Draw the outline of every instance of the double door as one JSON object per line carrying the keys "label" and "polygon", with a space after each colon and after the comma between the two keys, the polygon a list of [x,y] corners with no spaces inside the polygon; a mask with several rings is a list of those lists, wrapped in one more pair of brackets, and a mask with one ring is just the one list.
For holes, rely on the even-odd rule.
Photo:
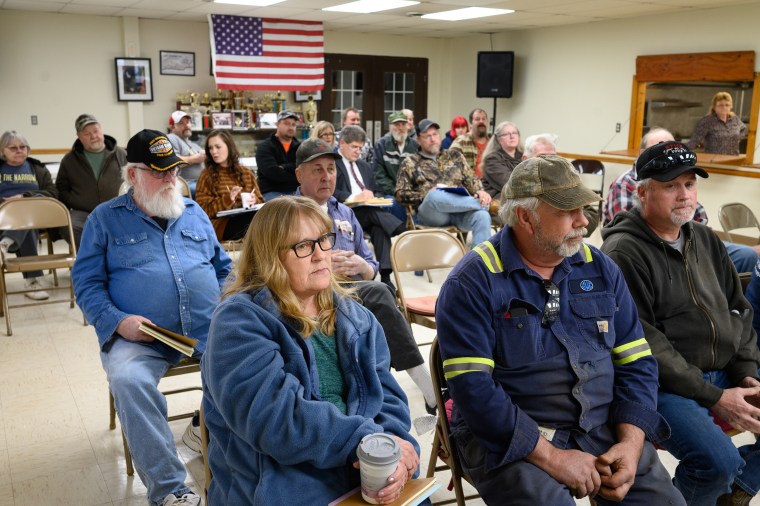
{"label": "double door", "polygon": [[318,108],[318,119],[332,122],[337,129],[341,129],[341,116],[344,109],[351,107],[360,110],[362,117],[362,126],[374,142],[389,130],[388,117],[391,112],[407,109],[414,111],[415,123],[427,116],[427,93],[428,59],[361,55],[329,54],[325,55],[325,86]]}

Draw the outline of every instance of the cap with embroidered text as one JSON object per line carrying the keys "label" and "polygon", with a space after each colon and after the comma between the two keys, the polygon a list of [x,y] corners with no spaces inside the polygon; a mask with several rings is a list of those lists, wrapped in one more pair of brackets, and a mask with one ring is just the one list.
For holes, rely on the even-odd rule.
{"label": "cap with embroidered text", "polygon": [[503,199],[518,199],[534,197],[557,209],[564,210],[574,210],[590,204],[595,204],[602,200],[598,194],[583,185],[579,173],[568,160],[556,155],[542,155],[522,162],[516,166],[502,192]]}
{"label": "cap with embroidered text", "polygon": [[159,171],[164,171],[188,164],[177,156],[171,143],[165,135],[159,131],[146,129],[139,132],[130,139],[127,145],[127,161],[131,163],[141,163],[154,170]]}
{"label": "cap with embroidered text", "polygon": [[662,182],[670,181],[686,172],[691,171],[704,178],[710,177],[704,169],[696,167],[697,155],[684,144],[676,141],[664,141],[650,147],[640,154],[636,161],[637,181],[650,178]]}

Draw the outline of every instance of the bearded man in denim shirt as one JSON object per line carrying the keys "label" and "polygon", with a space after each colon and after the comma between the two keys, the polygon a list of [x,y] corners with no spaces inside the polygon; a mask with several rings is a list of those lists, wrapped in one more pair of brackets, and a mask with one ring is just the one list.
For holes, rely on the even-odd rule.
{"label": "bearded man in denim shirt", "polygon": [[168,368],[179,361],[180,353],[139,330],[140,323],[147,322],[199,340],[196,350],[198,357],[204,351],[211,315],[219,300],[221,286],[230,271],[231,261],[218,242],[208,217],[196,203],[180,196],[177,186],[177,172],[185,163],[177,156],[165,135],[157,131],[143,130],[130,139],[127,148],[127,164],[122,169],[124,181],[133,186],[127,193],[100,205],[90,215],[83,230],[82,243],[72,274],[77,301],[88,321],[94,325],[100,343],[101,359],[136,469],[146,487],[150,505],[199,505],[201,499],[185,485],[186,472],[177,454],[173,436],[167,422],[166,401],[156,386]]}

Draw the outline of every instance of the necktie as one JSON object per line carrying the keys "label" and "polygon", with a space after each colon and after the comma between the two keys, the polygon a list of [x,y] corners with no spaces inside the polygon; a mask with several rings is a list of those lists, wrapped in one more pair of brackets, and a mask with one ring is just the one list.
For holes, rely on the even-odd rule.
{"label": "necktie", "polygon": [[366,189],[364,185],[360,179],[357,172],[355,162],[351,162],[351,168],[354,179],[357,184],[362,191]]}

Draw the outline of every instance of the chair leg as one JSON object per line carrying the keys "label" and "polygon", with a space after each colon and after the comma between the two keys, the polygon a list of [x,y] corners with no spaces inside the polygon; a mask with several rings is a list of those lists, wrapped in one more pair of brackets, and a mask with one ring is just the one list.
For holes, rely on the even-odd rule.
{"label": "chair leg", "polygon": [[8,337],[12,335],[11,320],[11,315],[10,315],[8,298],[7,287],[5,276],[5,271],[0,276],[2,278],[3,304],[3,312],[5,316],[6,321],[7,333]]}
{"label": "chair leg", "polygon": [[122,429],[122,436],[124,451],[125,458],[127,470],[127,476],[134,476],[134,470],[133,463],[130,451],[127,442],[127,441]]}
{"label": "chair leg", "polygon": [[115,421],[116,417],[115,404],[113,396],[109,389],[109,429],[113,431],[116,427]]}
{"label": "chair leg", "polygon": [[435,434],[430,455],[427,469],[427,473],[426,477],[429,478],[433,477],[435,474],[437,461],[438,459],[438,454],[441,444],[439,433],[436,426]]}

